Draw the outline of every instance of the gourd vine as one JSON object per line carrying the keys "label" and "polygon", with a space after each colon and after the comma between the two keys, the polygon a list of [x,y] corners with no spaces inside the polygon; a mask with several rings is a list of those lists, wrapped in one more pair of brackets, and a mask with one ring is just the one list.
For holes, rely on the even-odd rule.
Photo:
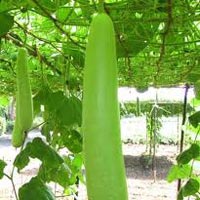
{"label": "gourd vine", "polygon": [[105,0],[99,0],[98,11],[100,13],[106,12],[105,11],[104,6]]}

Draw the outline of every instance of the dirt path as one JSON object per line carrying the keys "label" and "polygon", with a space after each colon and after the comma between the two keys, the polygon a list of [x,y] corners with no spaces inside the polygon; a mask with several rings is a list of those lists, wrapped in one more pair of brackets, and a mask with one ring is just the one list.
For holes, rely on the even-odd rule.
{"label": "dirt path", "polygon": [[[127,180],[129,195],[129,200],[176,200],[176,183],[171,184],[167,183],[166,178],[167,173],[175,158],[177,150],[177,146],[172,146],[160,145],[157,150],[156,163],[156,180],[154,183],[154,177],[150,166],[143,159],[142,155],[145,151],[145,145],[139,145],[125,144],[123,148],[125,162],[127,175]],[[11,171],[11,164],[15,156],[18,152],[14,148],[10,146],[10,137],[1,138],[0,139],[0,159],[4,159],[8,163],[7,172]],[[29,180],[33,176],[35,175],[37,171],[38,163],[34,161],[24,170],[24,173],[19,175],[17,173],[16,176],[15,183],[18,187]],[[12,191],[11,183],[4,177],[0,182],[0,200],[14,200],[13,189]],[[79,200],[86,200],[85,186],[81,185],[80,189],[80,193]],[[72,198],[65,198],[65,200],[72,200]]]}

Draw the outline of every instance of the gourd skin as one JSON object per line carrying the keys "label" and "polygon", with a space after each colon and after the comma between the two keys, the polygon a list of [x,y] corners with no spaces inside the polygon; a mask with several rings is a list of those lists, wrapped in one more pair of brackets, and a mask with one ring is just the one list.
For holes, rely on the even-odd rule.
{"label": "gourd skin", "polygon": [[33,120],[33,108],[32,95],[31,88],[28,75],[27,62],[27,53],[26,49],[22,48],[20,48],[18,52],[17,65],[16,73],[17,79],[17,86],[16,107],[16,118],[14,128],[12,135],[12,142],[13,146],[17,147],[21,146],[24,140],[26,130],[27,131],[31,128]]}
{"label": "gourd skin", "polygon": [[117,96],[118,83],[117,82],[117,66],[115,40],[115,34],[112,21],[108,15],[104,13],[101,13],[94,17],[91,24],[88,42],[86,49],[83,90],[83,107],[82,120],[83,142],[84,154],[85,158],[86,178],[88,197],[89,200],[127,200],[128,198],[125,172],[120,135],[120,125],[119,106]]}
{"label": "gourd skin", "polygon": [[29,78],[28,76],[27,59],[27,53],[26,49],[22,48],[20,48],[18,53],[17,66],[17,88],[18,92],[19,114],[19,122],[23,130],[26,131],[31,128],[33,120],[33,109],[32,96]]}
{"label": "gourd skin", "polygon": [[[12,135],[12,145],[15,147],[20,147],[22,144],[24,140],[25,134],[21,127],[19,123],[19,105],[20,104],[16,103],[16,114],[14,127]],[[18,92],[17,94],[17,100],[18,98]]]}

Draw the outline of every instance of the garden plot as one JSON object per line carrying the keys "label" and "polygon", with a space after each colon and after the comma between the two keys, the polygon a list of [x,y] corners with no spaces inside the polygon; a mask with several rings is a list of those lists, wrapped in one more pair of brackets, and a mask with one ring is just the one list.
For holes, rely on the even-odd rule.
{"label": "garden plot", "polygon": [[[171,200],[176,199],[176,182],[169,184],[166,180],[166,176],[169,169],[174,161],[176,154],[177,150],[177,146],[171,145],[161,145],[157,148],[156,159],[156,182],[154,179],[151,167],[145,165],[142,160],[141,156],[145,151],[146,145],[125,144],[123,147],[126,169],[127,177],[127,181],[129,193],[129,200],[167,200]],[[15,156],[19,152],[11,146],[10,143],[10,137],[4,137],[6,136],[0,138],[0,146],[1,150],[0,155],[0,159],[4,159],[8,164],[7,169],[6,167],[7,172],[11,171],[11,165]],[[15,178],[15,183],[17,189],[24,183],[29,181],[31,177],[35,175],[39,166],[39,162],[33,159],[28,166],[24,169],[20,175],[16,173]],[[9,180],[4,177],[0,182],[0,200],[14,200],[14,195],[12,186]],[[79,190],[79,200],[87,200],[85,186],[81,183]],[[60,186],[53,184],[52,187],[54,192],[59,196],[60,196]],[[73,197],[61,197],[57,199],[62,200],[72,200]]]}

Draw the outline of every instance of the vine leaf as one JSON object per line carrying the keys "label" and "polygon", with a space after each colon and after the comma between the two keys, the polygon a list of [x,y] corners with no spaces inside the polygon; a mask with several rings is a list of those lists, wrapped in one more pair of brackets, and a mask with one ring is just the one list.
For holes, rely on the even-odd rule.
{"label": "vine leaf", "polygon": [[76,180],[77,175],[78,176],[81,178],[81,169],[83,158],[78,154],[74,155],[71,155],[64,158],[64,163],[63,163],[57,167],[53,168],[50,168],[44,164],[42,164],[39,170],[38,177],[40,177],[44,182],[48,182],[52,181],[57,183],[64,188],[66,188],[70,185],[71,185],[75,184]]}
{"label": "vine leaf", "polygon": [[78,131],[74,130],[65,130],[67,131],[63,130],[65,131],[61,132],[61,140],[64,146],[68,148],[72,153],[80,153],[82,150],[82,137]]}
{"label": "vine leaf", "polygon": [[0,3],[0,13],[5,12],[13,8],[14,6],[13,5],[13,1],[12,3],[9,1],[5,0],[1,0]]}
{"label": "vine leaf", "polygon": [[49,168],[44,164],[40,167],[38,175],[44,182],[48,182],[52,181],[57,183],[63,187],[63,188],[67,188],[65,187],[69,186],[72,181],[70,180],[73,175],[69,167],[64,163],[62,163],[62,164],[55,168]]}
{"label": "vine leaf", "polygon": [[[35,138],[32,142],[28,143],[24,149],[18,154],[14,162],[14,164],[18,169],[18,171],[22,169],[26,166],[27,166],[29,162],[29,158],[35,158],[39,159],[42,163],[39,169],[39,171],[37,177],[38,178],[45,183],[47,182],[51,182],[52,181],[57,183],[64,188],[68,187],[67,186],[75,184],[77,175],[81,177],[80,171],[82,164],[82,158],[78,154],[76,155],[62,158],[54,149],[49,146],[40,138]],[[24,194],[24,199],[26,195],[27,194]],[[33,183],[35,183],[34,179]],[[28,187],[29,189],[29,184]],[[32,185],[32,181],[31,184]]]}
{"label": "vine leaf", "polygon": [[200,120],[200,111],[198,111],[196,112],[189,117],[189,121],[192,126],[196,128],[197,128],[198,124],[199,126]]}
{"label": "vine leaf", "polygon": [[36,138],[32,141],[33,142],[28,144],[30,145],[26,147],[29,148],[30,148],[30,157],[34,158],[38,158],[40,160],[48,166],[52,167],[56,167],[60,165],[60,164],[64,162],[64,161],[56,151],[45,143],[46,142],[43,142],[41,138]]}
{"label": "vine leaf", "polygon": [[80,127],[81,121],[81,102],[77,97],[73,96],[69,98],[67,98],[63,97],[63,101],[60,101],[59,107],[55,112],[53,116],[54,118],[55,116],[55,121],[59,121],[57,122],[59,123],[64,126],[64,125],[68,126],[69,125],[78,124]]}
{"label": "vine leaf", "polygon": [[77,124],[80,126],[81,124],[81,115],[82,106],[81,102],[77,97],[73,96],[72,96],[68,98],[64,95],[62,91],[52,92],[49,88],[43,87],[34,98],[35,113],[39,113],[40,107],[42,105],[44,105],[45,109],[44,115],[49,116],[51,116],[51,119],[48,117],[46,120],[50,121],[51,120],[57,125],[66,126]]}
{"label": "vine leaf", "polygon": [[0,179],[2,179],[4,175],[4,169],[7,164],[2,160],[0,160]]}
{"label": "vine leaf", "polygon": [[169,171],[169,172],[167,176],[167,181],[171,183],[173,181],[177,179],[181,179],[188,178],[190,174],[191,168],[189,165],[173,165]]}
{"label": "vine leaf", "polygon": [[188,196],[193,195],[199,191],[200,186],[199,181],[193,178],[192,178],[190,179],[189,179],[182,189],[182,193],[184,197]]}
{"label": "vine leaf", "polygon": [[178,155],[177,159],[176,159],[179,165],[186,164],[187,164],[193,159],[195,159],[199,157],[200,155],[200,146],[197,144],[193,143],[190,148],[184,151],[180,154]]}
{"label": "vine leaf", "polygon": [[43,142],[41,138],[35,138],[32,142],[28,143],[24,150],[21,151],[17,156],[14,162],[14,164],[18,169],[19,170],[23,169],[29,162],[29,157],[33,158],[37,158],[43,162],[41,163],[43,163],[50,168],[53,168],[58,166],[64,162],[64,161],[56,151],[45,143],[46,142]]}
{"label": "vine leaf", "polygon": [[18,169],[18,171],[22,169],[26,166],[27,166],[30,160],[29,157],[29,151],[26,149],[25,149],[19,153],[16,157],[14,161],[14,167],[15,165]]}
{"label": "vine leaf", "polygon": [[177,200],[183,200],[184,199],[182,187],[178,194]]}
{"label": "vine leaf", "polygon": [[74,63],[72,64],[78,67],[83,67],[84,65],[84,58],[85,56],[83,51],[78,47],[72,43],[70,42],[65,43],[67,44],[63,44],[63,51],[65,54],[65,55],[73,57],[72,63]]}
{"label": "vine leaf", "polygon": [[36,200],[34,199],[41,200],[54,200],[56,199],[50,188],[40,179],[37,177],[35,177],[31,179],[30,182],[27,183],[22,186],[19,190],[19,200],[28,200],[26,199],[32,200]]}
{"label": "vine leaf", "polygon": [[1,23],[0,30],[0,37],[6,34],[12,27],[14,23],[14,17],[10,15],[7,13],[0,13],[0,25]]}

